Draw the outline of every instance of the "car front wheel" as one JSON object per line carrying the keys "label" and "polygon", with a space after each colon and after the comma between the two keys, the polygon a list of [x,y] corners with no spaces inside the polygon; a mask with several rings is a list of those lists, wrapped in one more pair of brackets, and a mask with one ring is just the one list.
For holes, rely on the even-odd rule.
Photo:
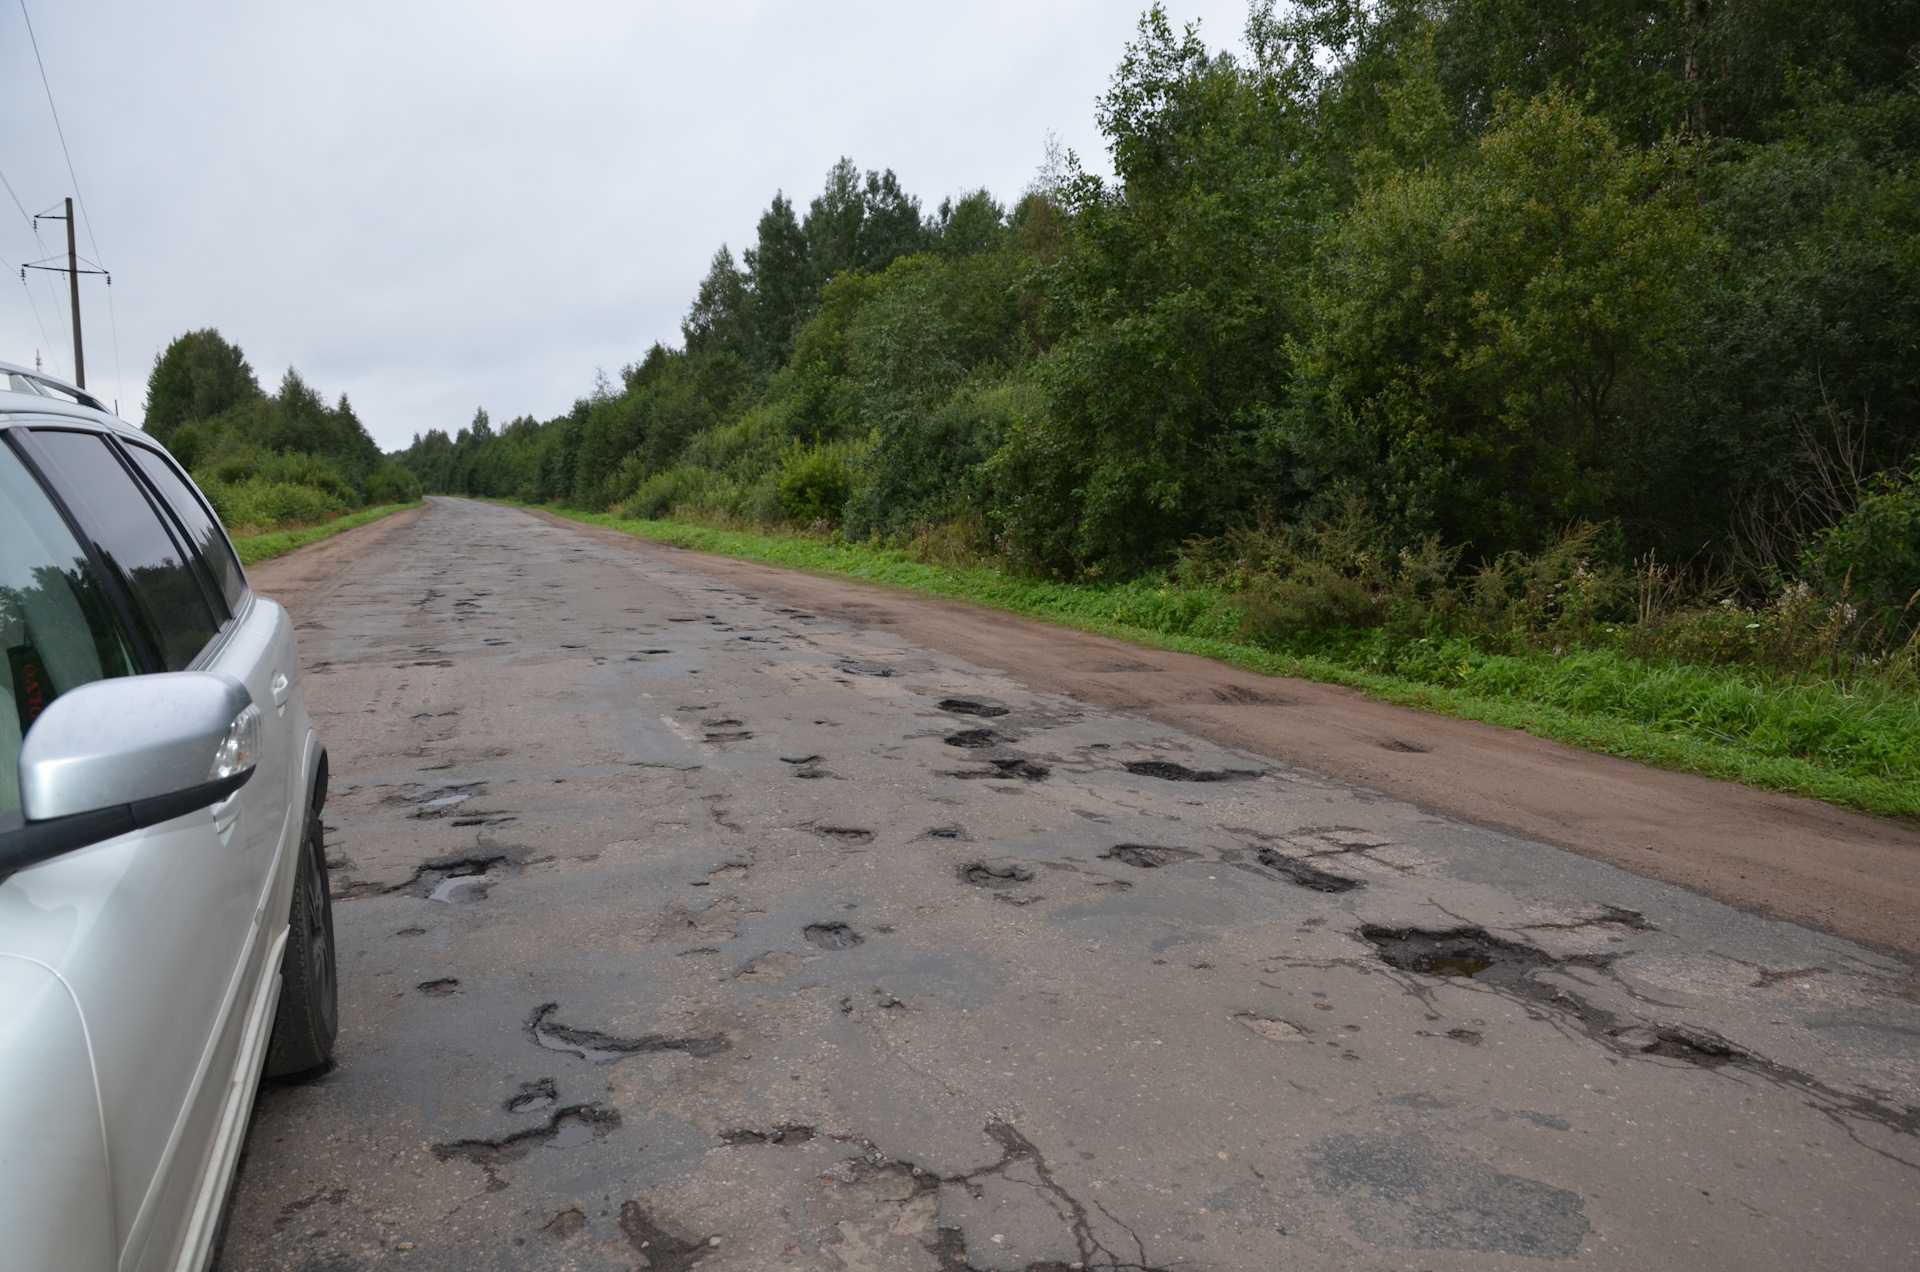
{"label": "car front wheel", "polygon": [[289,933],[282,964],[282,988],[265,1068],[267,1077],[293,1076],[320,1069],[330,1061],[338,1022],[336,968],[333,926],[320,810],[311,808],[300,851],[289,919]]}

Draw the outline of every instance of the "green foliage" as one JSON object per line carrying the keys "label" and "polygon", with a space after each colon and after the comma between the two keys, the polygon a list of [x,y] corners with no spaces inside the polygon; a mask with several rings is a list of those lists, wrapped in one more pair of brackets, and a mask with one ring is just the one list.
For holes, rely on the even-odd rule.
{"label": "green foliage", "polygon": [[228,527],[251,530],[319,521],[370,503],[409,502],[420,496],[416,477],[385,460],[344,395],[331,407],[290,368],[276,394],[262,394],[240,349],[209,329],[181,336],[158,358],[149,381],[146,428],[188,468]]}
{"label": "green foliage", "polygon": [[1912,474],[1883,476],[1855,509],[1820,536],[1810,553],[1809,574],[1824,582],[1828,591],[1867,612],[1871,621],[1902,637],[1920,622],[1920,464]]}
{"label": "green foliage", "polygon": [[857,483],[857,449],[844,443],[827,443],[805,446],[796,440],[784,459],[776,482],[781,510],[786,518],[799,524],[836,523],[840,521]]}
{"label": "green foliage", "polygon": [[177,337],[156,359],[148,384],[144,429],[164,445],[182,425],[211,418],[262,396],[259,385],[240,348],[224,340],[215,329],[207,328]]}
{"label": "green foliage", "polygon": [[1222,53],[1150,9],[1097,109],[1116,177],[1102,180],[1059,153],[1011,209],[980,189],[944,200],[929,215],[890,173],[839,161],[811,201],[776,193],[739,258],[720,248],[683,323],[684,348],[656,347],[555,419],[427,433],[397,457],[426,488],[737,525],[832,522],[840,534],[955,563],[991,561],[1033,579],[1147,585],[1166,574],[1232,594],[1241,638],[1294,652],[1465,640],[1489,657],[1531,659],[1573,647],[1781,676],[1892,677],[1920,612],[1911,479],[1895,475],[1920,451],[1920,124],[1910,65],[1920,42],[1920,0],[1379,0],[1256,5],[1243,52]]}

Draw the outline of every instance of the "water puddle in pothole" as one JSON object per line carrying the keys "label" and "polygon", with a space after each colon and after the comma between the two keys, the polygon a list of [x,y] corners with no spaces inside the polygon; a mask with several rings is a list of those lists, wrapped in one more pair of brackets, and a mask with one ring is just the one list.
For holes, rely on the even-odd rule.
{"label": "water puddle in pothole", "polygon": [[1376,947],[1382,960],[1399,969],[1429,976],[1483,980],[1512,989],[1520,988],[1531,972],[1554,966],[1557,961],[1539,949],[1495,937],[1480,929],[1437,931],[1384,928],[1370,925],[1362,929],[1362,936]]}
{"label": "water puddle in pothole", "polygon": [[521,1113],[542,1111],[556,1104],[558,1098],[557,1087],[551,1078],[522,1084],[520,1090],[505,1102],[504,1107],[508,1113]]}
{"label": "water puddle in pothole", "polygon": [[554,1123],[554,1133],[545,1146],[552,1149],[564,1149],[578,1147],[604,1135],[605,1131],[599,1123],[579,1114],[566,1114],[556,1119]]}
{"label": "water puddle in pothole", "polygon": [[439,881],[427,894],[429,900],[453,904],[468,904],[485,900],[489,889],[498,880],[490,873],[452,875]]}

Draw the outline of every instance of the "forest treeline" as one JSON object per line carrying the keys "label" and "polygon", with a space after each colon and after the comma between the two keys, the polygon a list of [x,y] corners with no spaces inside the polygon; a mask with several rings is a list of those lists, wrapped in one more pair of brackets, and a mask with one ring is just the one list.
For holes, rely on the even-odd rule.
{"label": "forest treeline", "polygon": [[148,382],[143,429],[166,447],[190,473],[229,528],[245,533],[323,521],[342,512],[372,504],[407,502],[419,498],[419,483],[410,470],[385,458],[344,395],[331,406],[290,367],[276,393],[264,393],[242,350],[210,328],[182,334],[157,357]]}
{"label": "forest treeline", "polygon": [[738,260],[722,246],[685,317],[681,348],[657,345],[556,419],[431,431],[394,456],[431,491],[515,498],[648,517],[671,514],[831,528],[853,540],[936,535],[1016,571],[1063,579],[1119,579],[1220,560],[1246,547],[1283,556],[1332,527],[1367,526],[1366,543],[1312,568],[1377,580],[1384,561],[1462,571],[1579,541],[1587,561],[1672,562],[1757,600],[1795,586],[1903,628],[1920,584],[1920,0],[1307,0],[1253,11],[1240,52],[1216,52],[1154,8],[1097,107],[1116,177],[1105,181],[1065,155],[1010,204],[978,190],[925,209],[892,175],[840,162],[805,209],[777,194]]}

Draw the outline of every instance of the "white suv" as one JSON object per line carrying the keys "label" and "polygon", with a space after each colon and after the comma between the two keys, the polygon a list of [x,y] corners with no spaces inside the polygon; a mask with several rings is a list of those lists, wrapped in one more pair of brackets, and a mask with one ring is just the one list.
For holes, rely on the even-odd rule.
{"label": "white suv", "polygon": [[191,481],[163,450],[76,387],[0,363],[0,833],[0,1262],[13,1269],[202,1269],[209,1261],[259,1077],[317,1071],[329,1062],[337,1020],[332,927],[320,816],[328,765],[302,701],[293,624],[281,606],[252,593],[228,537]]}

